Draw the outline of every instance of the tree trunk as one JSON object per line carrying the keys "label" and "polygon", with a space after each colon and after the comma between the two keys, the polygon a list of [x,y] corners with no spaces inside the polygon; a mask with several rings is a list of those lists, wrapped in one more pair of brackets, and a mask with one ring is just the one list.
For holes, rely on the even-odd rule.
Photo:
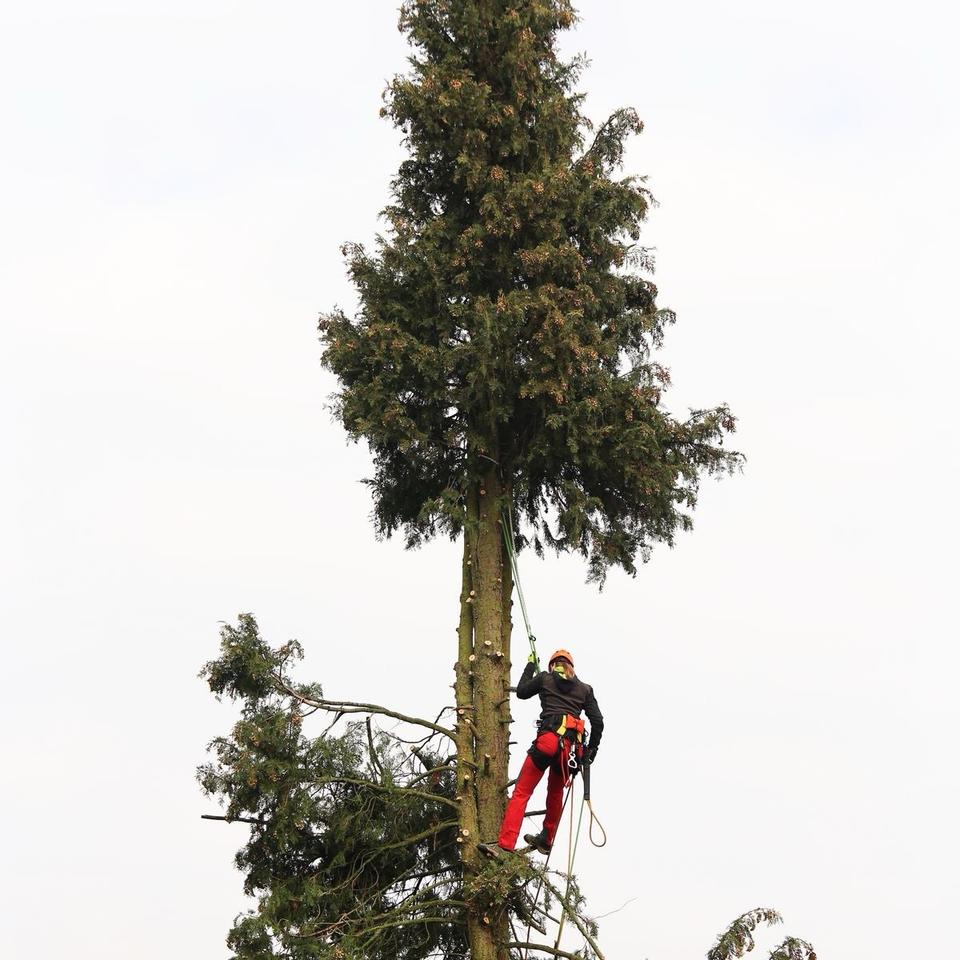
{"label": "tree trunk", "polygon": [[[460,827],[466,878],[482,867],[477,842],[496,843],[505,806],[509,764],[511,595],[512,583],[500,522],[503,492],[496,466],[492,466],[469,488],[467,497],[455,690],[457,711],[458,793],[460,797]],[[477,906],[469,911],[468,930],[472,960],[508,960],[508,917],[500,905]]]}
{"label": "tree trunk", "polygon": [[504,608],[510,597],[504,593],[509,581],[500,517],[502,498],[501,484],[495,467],[490,466],[478,492],[479,510],[477,544],[477,560],[474,564],[474,629],[476,733],[477,740],[479,826],[484,839],[497,837],[505,806],[505,787],[508,780],[510,707],[509,696],[510,630],[505,628]]}

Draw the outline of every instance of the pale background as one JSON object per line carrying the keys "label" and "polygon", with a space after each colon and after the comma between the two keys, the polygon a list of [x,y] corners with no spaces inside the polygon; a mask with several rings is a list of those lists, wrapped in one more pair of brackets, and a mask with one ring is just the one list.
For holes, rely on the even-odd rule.
{"label": "pale background", "polygon": [[[200,821],[211,809],[192,779],[206,742],[232,722],[195,674],[217,650],[218,622],[252,610],[272,643],[298,636],[310,654],[303,672],[334,696],[367,698],[426,714],[445,701],[454,655],[458,549],[443,542],[414,553],[373,540],[363,447],[350,447],[323,407],[334,383],[318,368],[317,312],[354,301],[337,251],[342,240],[369,240],[401,152],[395,131],[376,116],[385,79],[405,65],[394,2],[40,2],[3,4],[0,31],[2,556],[2,955],[14,958],[226,958],[223,936],[243,900],[231,859],[245,828]],[[601,924],[608,958],[699,958],[739,912],[769,903],[828,960],[930,958],[954,955],[958,900],[957,640],[953,596],[957,526],[955,393],[958,177],[956,14],[932,3],[580,2],[583,23],[563,44],[590,54],[588,115],[599,121],[618,105],[635,105],[648,126],[627,157],[660,199],[646,238],[658,248],[660,298],[680,315],[663,356],[675,374],[672,408],[727,401],[742,420],[736,444],[750,456],[744,476],[704,486],[695,530],[630,578],[617,573],[599,595],[576,560],[520,561],[540,646],[570,646],[609,719],[594,792],[612,843],[580,852],[581,879],[597,914],[631,903]],[[526,737],[535,708],[518,704],[517,736]]]}

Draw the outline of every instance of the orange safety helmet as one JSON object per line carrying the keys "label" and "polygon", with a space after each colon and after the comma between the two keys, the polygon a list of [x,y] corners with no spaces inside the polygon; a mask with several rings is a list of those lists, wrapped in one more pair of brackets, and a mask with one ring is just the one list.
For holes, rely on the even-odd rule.
{"label": "orange safety helmet", "polygon": [[555,651],[550,657],[548,663],[548,667],[552,667],[554,662],[559,659],[564,659],[573,667],[575,667],[572,655],[568,651],[562,648]]}

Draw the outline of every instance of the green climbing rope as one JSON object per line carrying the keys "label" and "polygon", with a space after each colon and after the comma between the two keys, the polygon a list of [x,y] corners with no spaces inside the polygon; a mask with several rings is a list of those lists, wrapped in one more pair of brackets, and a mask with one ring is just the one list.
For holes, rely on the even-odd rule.
{"label": "green climbing rope", "polygon": [[520,578],[517,561],[512,514],[512,508],[508,505],[503,507],[501,511],[502,517],[501,523],[506,551],[510,564],[514,582],[517,592],[526,631],[532,654],[537,661],[536,639],[531,627]]}

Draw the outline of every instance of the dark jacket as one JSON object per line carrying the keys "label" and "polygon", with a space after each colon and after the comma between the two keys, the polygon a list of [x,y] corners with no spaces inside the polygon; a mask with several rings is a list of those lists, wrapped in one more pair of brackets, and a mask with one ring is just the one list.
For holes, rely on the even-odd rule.
{"label": "dark jacket", "polygon": [[598,747],[602,734],[604,721],[591,686],[584,683],[576,677],[569,679],[563,678],[552,672],[543,671],[536,673],[534,664],[528,662],[517,685],[517,696],[521,699],[528,699],[539,693],[541,702],[541,720],[549,720],[567,713],[579,718],[584,712],[590,725],[589,741],[592,748]]}

